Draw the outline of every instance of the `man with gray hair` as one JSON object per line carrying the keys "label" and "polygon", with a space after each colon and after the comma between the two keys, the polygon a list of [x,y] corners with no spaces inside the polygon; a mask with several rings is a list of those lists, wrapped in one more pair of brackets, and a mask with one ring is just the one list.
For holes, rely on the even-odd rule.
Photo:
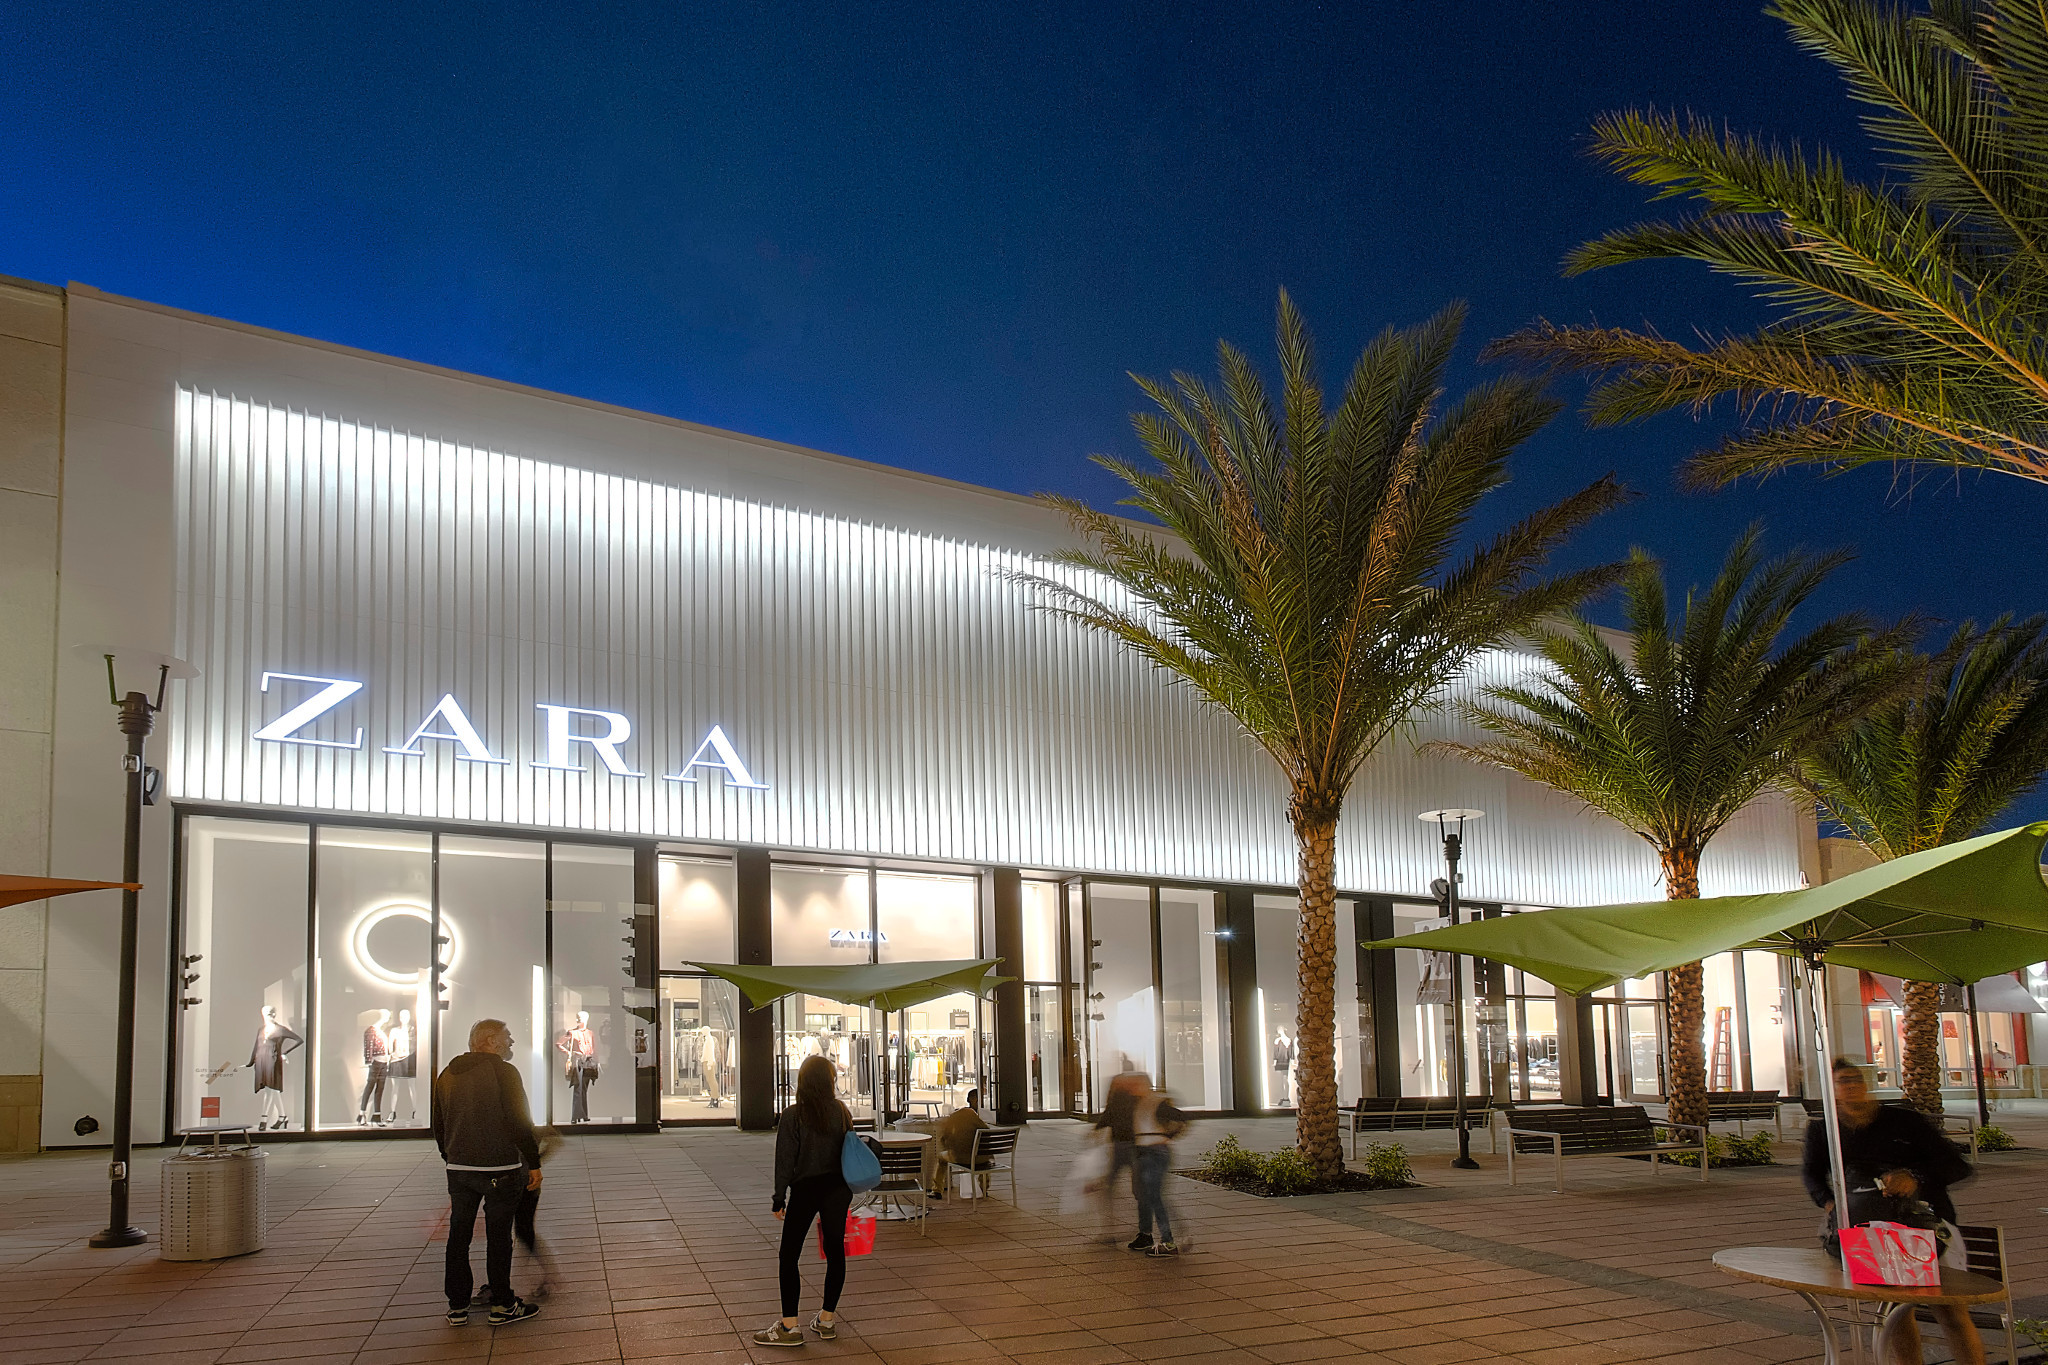
{"label": "man with gray hair", "polygon": [[520,1073],[510,1062],[514,1039],[503,1020],[478,1020],[469,1033],[469,1051],[453,1059],[434,1082],[433,1132],[446,1168],[451,1205],[444,1284],[450,1325],[467,1324],[474,1283],[469,1250],[480,1205],[485,1215],[487,1280],[491,1297],[490,1322],[494,1327],[521,1321],[540,1312],[538,1306],[518,1299],[510,1286],[514,1221],[523,1194],[541,1185],[540,1154]]}

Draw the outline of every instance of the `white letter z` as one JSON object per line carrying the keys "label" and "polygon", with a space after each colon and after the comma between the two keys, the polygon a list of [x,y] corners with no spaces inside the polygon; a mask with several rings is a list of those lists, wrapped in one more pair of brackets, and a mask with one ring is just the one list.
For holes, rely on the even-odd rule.
{"label": "white letter z", "polygon": [[266,694],[273,679],[325,685],[318,692],[252,733],[255,740],[354,750],[361,748],[363,731],[357,728],[351,741],[346,743],[299,736],[294,733],[338,706],[363,688],[361,682],[314,676],[265,671],[262,675],[260,690]]}

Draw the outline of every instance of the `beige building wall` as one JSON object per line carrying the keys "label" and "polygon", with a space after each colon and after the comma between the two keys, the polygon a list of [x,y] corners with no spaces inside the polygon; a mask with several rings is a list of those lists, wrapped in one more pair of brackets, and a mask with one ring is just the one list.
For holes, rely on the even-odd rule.
{"label": "beige building wall", "polygon": [[[62,446],[65,296],[54,288],[0,277],[0,871],[20,875],[48,874]],[[42,1038],[48,903],[40,902],[0,909],[0,1152],[34,1151],[39,1147]]]}

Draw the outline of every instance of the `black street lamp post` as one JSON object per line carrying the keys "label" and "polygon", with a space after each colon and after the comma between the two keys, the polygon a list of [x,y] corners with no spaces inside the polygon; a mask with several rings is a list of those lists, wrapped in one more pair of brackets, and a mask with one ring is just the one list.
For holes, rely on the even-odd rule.
{"label": "black street lamp post", "polygon": [[[1454,1060],[1455,1110],[1454,1122],[1458,1133],[1458,1154],[1452,1165],[1462,1169],[1478,1169],[1479,1165],[1471,1155],[1467,1111],[1467,1091],[1468,1087],[1462,1007],[1462,956],[1454,952],[1451,956],[1450,998],[1452,1017],[1451,1046]],[[1442,898],[1452,927],[1459,923],[1459,863],[1462,851],[1462,834],[1465,821],[1482,817],[1483,811],[1466,808],[1450,808],[1423,812],[1417,818],[1438,824],[1447,870]]]}
{"label": "black street lamp post", "polygon": [[[146,1241],[147,1233],[129,1221],[139,906],[139,892],[128,888],[122,892],[121,944],[110,1178],[110,1213],[107,1227],[88,1241],[93,1248],[131,1247]],[[144,749],[157,712],[161,710],[172,663],[160,662],[155,700],[139,690],[118,696],[114,672],[114,654],[105,654],[110,699],[118,709],[118,726],[126,741],[123,869],[122,880],[133,885],[139,881],[141,821],[146,781]]]}

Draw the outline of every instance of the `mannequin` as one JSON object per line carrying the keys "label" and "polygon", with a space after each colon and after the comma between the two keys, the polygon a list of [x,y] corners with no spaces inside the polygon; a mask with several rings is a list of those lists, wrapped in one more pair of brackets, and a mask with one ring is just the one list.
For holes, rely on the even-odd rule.
{"label": "mannequin", "polygon": [[284,1128],[289,1121],[283,1103],[284,1057],[304,1043],[303,1038],[278,1021],[274,1007],[266,1004],[261,1008],[261,1020],[249,1063],[252,1070],[254,1089],[260,1104],[258,1131]]}
{"label": "mannequin", "polygon": [[707,1028],[701,1031],[698,1041],[699,1055],[699,1065],[709,1107],[718,1108],[722,1102],[722,1091],[719,1074],[724,1060],[724,1050],[715,1032]]}
{"label": "mannequin", "polygon": [[1276,1097],[1274,1101],[1278,1106],[1285,1107],[1292,1105],[1292,1070],[1296,1048],[1286,1029],[1283,1025],[1276,1029],[1271,1056],[1271,1067],[1276,1076]]}
{"label": "mannequin", "polygon": [[417,1057],[410,1010],[400,1009],[397,1022],[386,1035],[389,1112],[387,1122],[397,1125],[401,1104],[406,1114],[405,1127],[417,1127],[417,1116],[414,1083],[417,1072]]}
{"label": "mannequin", "polygon": [[586,1010],[578,1010],[575,1022],[557,1041],[557,1048],[565,1054],[565,1075],[571,1090],[571,1124],[588,1122],[588,1089],[599,1075],[594,1036],[589,1023],[591,1014]]}
{"label": "mannequin", "polygon": [[383,1126],[382,1102],[388,1071],[389,1050],[386,1040],[386,1030],[392,1017],[389,1009],[379,1009],[375,1021],[365,1028],[363,1036],[363,1055],[366,1071],[365,1081],[358,1108],[358,1126]]}

